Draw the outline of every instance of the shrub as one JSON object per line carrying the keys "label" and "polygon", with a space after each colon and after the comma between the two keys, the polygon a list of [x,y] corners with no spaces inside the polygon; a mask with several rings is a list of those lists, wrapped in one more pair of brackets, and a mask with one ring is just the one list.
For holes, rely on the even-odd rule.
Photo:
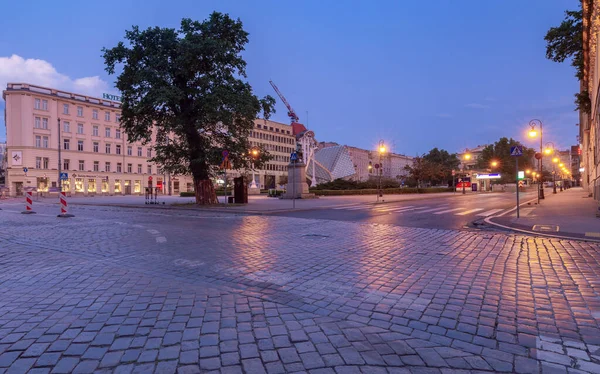
{"label": "shrub", "polygon": [[189,192],[185,191],[187,192],[180,192],[180,197],[194,197],[195,195],[196,194],[192,191],[193,192]]}
{"label": "shrub", "polygon": [[[368,195],[377,194],[378,190],[376,189],[366,189],[344,190],[324,190],[312,189],[309,191],[321,196],[333,196],[356,195]],[[404,194],[427,193],[452,192],[454,191],[453,188],[388,188],[383,190],[383,194]]]}

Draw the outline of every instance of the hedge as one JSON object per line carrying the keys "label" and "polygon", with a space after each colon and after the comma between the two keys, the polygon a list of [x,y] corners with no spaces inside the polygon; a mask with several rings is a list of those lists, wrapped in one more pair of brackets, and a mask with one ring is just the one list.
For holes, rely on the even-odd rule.
{"label": "hedge", "polygon": [[193,192],[180,192],[180,197],[195,197],[195,193]]}
{"label": "hedge", "polygon": [[[449,188],[393,188],[383,189],[383,194],[405,194],[428,193],[453,192],[454,188],[451,187]],[[322,196],[352,195],[368,195],[377,194],[378,190],[376,189],[345,190],[312,190],[311,188],[310,192]]]}

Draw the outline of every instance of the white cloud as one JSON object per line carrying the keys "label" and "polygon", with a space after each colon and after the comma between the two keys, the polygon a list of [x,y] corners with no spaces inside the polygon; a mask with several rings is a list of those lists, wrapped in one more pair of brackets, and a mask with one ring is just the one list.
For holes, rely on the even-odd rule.
{"label": "white cloud", "polygon": [[59,73],[50,63],[44,60],[36,59],[25,59],[17,55],[13,55],[9,57],[0,57],[0,91],[6,88],[7,83],[11,82],[18,83],[28,83],[47,87],[60,89],[76,93],[86,94],[98,97],[103,92],[110,92],[109,84],[101,79],[97,76],[78,78],[74,79],[64,74]]}
{"label": "white cloud", "polygon": [[466,104],[465,107],[476,109],[484,109],[491,108],[487,105],[486,105],[478,103],[468,103],[470,104]]}
{"label": "white cloud", "polygon": [[441,114],[437,114],[436,117],[443,118],[450,118],[454,117],[450,114],[446,113],[439,113]]}

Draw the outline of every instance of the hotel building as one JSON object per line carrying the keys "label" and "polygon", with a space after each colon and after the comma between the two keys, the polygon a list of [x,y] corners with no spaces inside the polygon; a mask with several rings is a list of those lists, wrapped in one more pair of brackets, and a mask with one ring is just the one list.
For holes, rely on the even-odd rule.
{"label": "hotel building", "polygon": [[21,196],[24,191],[37,189],[40,193],[58,189],[58,147],[61,146],[61,169],[68,176],[63,182],[63,191],[84,195],[114,195],[143,194],[146,186],[159,187],[159,193],[169,193],[166,180],[170,179],[173,194],[194,189],[191,177],[177,176],[169,178],[158,171],[157,166],[148,161],[153,155],[153,143],[143,144],[139,142],[129,143],[126,134],[119,128],[120,102],[77,94],[55,89],[20,83],[9,83],[2,96],[6,103],[5,117],[7,144],[6,185],[11,196]]}
{"label": "hotel building", "polygon": [[[158,166],[148,161],[154,155],[153,142],[145,144],[139,142],[129,143],[126,135],[119,124],[121,102],[112,100],[112,95],[99,98],[23,83],[9,83],[2,95],[6,103],[5,116],[7,142],[6,159],[6,186],[11,196],[19,196],[29,189],[44,192],[58,191],[58,147],[61,146],[61,168],[63,173],[67,173],[67,179],[63,181],[63,190],[74,195],[118,195],[143,194],[147,186],[159,187],[159,193],[176,195],[184,191],[193,191],[193,181],[191,176],[169,176],[160,172]],[[263,146],[274,157],[260,169],[255,170],[255,178],[260,188],[272,188],[287,183],[281,177],[286,176],[290,155],[296,148],[296,140],[292,126],[263,119],[257,119],[248,139],[251,145]],[[228,171],[228,179],[241,175],[236,171]],[[58,133],[60,124],[60,146]],[[246,174],[251,177],[251,171]]]}

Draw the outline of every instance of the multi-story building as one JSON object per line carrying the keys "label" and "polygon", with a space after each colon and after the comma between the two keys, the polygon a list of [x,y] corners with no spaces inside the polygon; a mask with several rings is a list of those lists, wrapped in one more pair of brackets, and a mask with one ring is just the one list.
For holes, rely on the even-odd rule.
{"label": "multi-story building", "polygon": [[571,146],[570,151],[570,169],[575,185],[579,186],[581,177],[580,167],[581,159],[581,150],[578,144],[574,146]]}
{"label": "multi-story building", "polygon": [[[119,128],[120,102],[23,83],[9,83],[2,95],[6,103],[5,116],[7,143],[7,159],[6,184],[12,196],[19,195],[29,188],[37,188],[41,193],[59,187],[59,146],[61,150],[60,167],[67,177],[62,184],[63,190],[74,194],[89,195],[142,194],[147,186],[158,187],[161,193],[170,192],[167,185],[167,176],[148,160],[153,156],[153,143],[145,144],[138,142],[129,143],[126,134]],[[194,189],[191,177],[178,176],[170,178],[173,194]]]}
{"label": "multi-story building", "polygon": [[296,138],[292,126],[285,124],[263,119],[256,119],[253,131],[251,131],[249,139],[251,146],[261,146],[265,148],[273,158],[261,168],[255,170],[254,177],[257,185],[261,188],[274,188],[278,186],[287,184],[287,172],[291,153],[296,151]]}
{"label": "multi-story building", "polygon": [[6,149],[6,142],[0,142],[0,185],[4,185],[4,180],[6,165],[6,159],[5,155]]}
{"label": "multi-story building", "polygon": [[[488,145],[478,145],[473,148],[468,148],[461,152],[456,154],[460,161],[459,170],[468,170],[475,169],[478,162],[478,160],[481,156],[483,151]],[[464,158],[468,153],[469,159]]]}

